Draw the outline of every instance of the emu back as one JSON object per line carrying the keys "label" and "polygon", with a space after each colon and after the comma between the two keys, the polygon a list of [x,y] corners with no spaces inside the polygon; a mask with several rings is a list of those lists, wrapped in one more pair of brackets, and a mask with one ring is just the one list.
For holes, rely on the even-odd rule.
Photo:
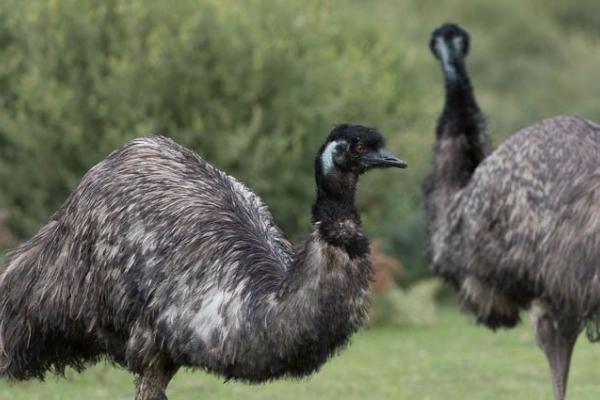
{"label": "emu back", "polygon": [[312,208],[312,226],[302,245],[294,251],[258,197],[234,179],[209,165],[194,153],[162,137],[143,138],[127,144],[91,169],[60,209],[35,237],[18,249],[0,280],[0,374],[17,379],[42,378],[48,369],[61,373],[68,364],[78,369],[104,355],[136,374],[136,400],[165,400],[168,383],[180,366],[198,367],[226,378],[260,382],[285,376],[301,377],[314,372],[344,345],[365,319],[371,269],[368,244],[354,200],[359,176],[372,168],[406,168],[406,163],[385,150],[383,137],[376,129],[343,123],[331,131],[315,157],[316,199]]}
{"label": "emu back", "polygon": [[[250,358],[257,349],[263,350],[260,331],[238,326],[245,314],[252,312],[266,324],[274,317],[247,308],[253,305],[259,308],[277,301],[274,289],[286,272],[281,266],[289,266],[292,248],[272,222],[271,215],[255,195],[234,179],[212,167],[193,153],[165,138],[153,137],[133,141],[91,169],[65,203],[36,236],[17,250],[0,281],[0,371],[15,379],[41,378],[50,367],[61,373],[67,364],[81,370],[86,361],[94,361],[103,354],[134,371],[152,362],[159,350],[168,352],[171,359],[179,364],[206,366],[227,375],[240,374],[251,380],[260,380],[263,375],[278,372],[276,364],[269,366],[254,358],[253,371],[228,371],[228,361],[236,358],[235,350]],[[214,351],[219,357],[210,358],[214,346],[226,346]],[[282,350],[272,344],[273,351]],[[193,353],[202,359],[193,359]]]}
{"label": "emu back", "polygon": [[[600,194],[584,196],[584,192],[598,190],[597,185],[585,185],[595,182],[600,164],[600,126],[589,121],[574,117],[555,117],[536,124],[515,134],[480,164],[469,183],[449,206],[446,219],[438,227],[431,251],[434,271],[461,289],[464,306],[474,312],[479,321],[493,327],[514,325],[518,320],[519,308],[526,308],[532,299],[540,297],[567,315],[576,310],[579,315],[592,315],[600,303],[600,288],[589,279],[600,272],[597,256],[600,252],[600,246],[591,247],[592,242],[600,243],[600,204],[594,201]],[[579,228],[594,225],[586,232],[574,230],[572,217],[575,213],[582,224]],[[588,259],[581,258],[592,251]],[[570,235],[562,234],[570,229]],[[592,232],[598,237],[589,237]]]}
{"label": "emu back", "polygon": [[446,101],[437,125],[434,162],[424,186],[428,220],[429,254],[433,271],[458,290],[463,308],[475,315],[477,321],[491,328],[512,327],[518,323],[521,310],[526,310],[532,322],[537,343],[548,359],[556,400],[565,398],[572,351],[581,330],[587,325],[589,339],[600,339],[600,264],[600,126],[581,118],[560,116],[544,120],[513,135],[494,151],[489,153],[483,116],[476,101],[465,64],[470,42],[469,34],[457,24],[447,23],[434,30],[430,42],[430,50],[440,62],[445,81]]}
{"label": "emu back", "polygon": [[[210,346],[211,335],[220,335],[227,322],[210,320],[192,322],[203,326],[201,332],[190,332],[191,321],[183,321],[186,312],[192,313],[200,308],[202,300],[214,302],[207,307],[229,307],[231,312],[221,311],[224,317],[240,311],[237,301],[247,293],[232,294],[226,289],[249,290],[239,279],[250,279],[260,289],[261,277],[283,274],[278,268],[289,263],[291,248],[272,222],[271,215],[255,195],[234,179],[212,167],[193,153],[165,138],[151,137],[131,142],[91,169],[63,205],[37,235],[18,249],[0,281],[0,371],[16,379],[40,377],[52,366],[59,373],[69,364],[80,370],[86,361],[93,361],[105,353],[116,362],[135,370],[152,361],[158,346],[169,347],[175,359],[185,357],[184,343],[190,342],[197,346]],[[157,339],[147,336],[154,331],[158,332]]]}

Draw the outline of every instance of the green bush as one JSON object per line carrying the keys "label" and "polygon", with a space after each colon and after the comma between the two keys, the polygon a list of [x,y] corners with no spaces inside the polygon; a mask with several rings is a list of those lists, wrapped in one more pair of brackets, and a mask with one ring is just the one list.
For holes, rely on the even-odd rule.
{"label": "green bush", "polygon": [[443,286],[438,279],[428,279],[419,281],[406,289],[396,287],[383,294],[377,295],[372,295],[372,301],[377,311],[374,316],[370,321],[371,324],[377,326],[382,325],[405,326],[429,326],[436,322],[438,311],[437,302],[438,294]]}
{"label": "green bush", "polygon": [[3,150],[0,159],[0,188],[2,204],[12,211],[15,230],[22,236],[30,235],[62,201],[88,168],[126,140],[149,133],[163,133],[192,148],[214,164],[241,179],[263,196],[287,231],[296,236],[305,230],[314,190],[312,168],[315,151],[333,124],[347,121],[398,127],[394,120],[408,117],[401,104],[410,102],[411,90],[407,85],[415,71],[410,61],[394,44],[379,40],[376,27],[367,25],[346,29],[341,21],[332,20],[333,6],[316,1],[245,2],[235,7],[220,1],[184,2],[171,5],[158,1],[101,2],[65,0],[53,1],[4,2],[0,26],[0,90],[3,94],[0,106],[0,138]]}
{"label": "green bush", "polygon": [[368,233],[387,238],[386,249],[402,259],[410,282],[428,276],[423,260],[423,217],[420,205],[420,183],[429,166],[435,122],[443,101],[440,73],[426,46],[431,29],[447,19],[464,24],[474,36],[469,63],[478,95],[497,143],[511,132],[545,116],[560,113],[578,113],[599,120],[600,81],[596,80],[600,59],[591,11],[597,6],[590,0],[566,3],[542,0],[491,2],[484,0],[416,0],[367,2],[352,0],[252,0],[241,2],[214,0],[166,2],[157,0],[52,0],[5,0],[0,3],[0,207],[12,212],[12,227],[22,239],[33,233],[58,207],[88,168],[131,138],[151,133],[167,134],[252,187],[269,204],[279,224],[296,240],[306,231],[314,189],[312,168],[314,153],[333,124],[347,121],[377,126],[388,136],[390,148],[409,161],[409,170],[370,174],[361,184],[359,203]]}

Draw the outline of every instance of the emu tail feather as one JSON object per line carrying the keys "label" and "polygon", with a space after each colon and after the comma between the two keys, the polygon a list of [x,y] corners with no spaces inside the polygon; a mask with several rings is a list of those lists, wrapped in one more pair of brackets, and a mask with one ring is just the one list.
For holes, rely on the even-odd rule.
{"label": "emu tail feather", "polygon": [[81,370],[85,361],[93,358],[93,354],[81,346],[83,335],[79,332],[74,332],[78,324],[66,323],[68,312],[65,300],[70,291],[68,287],[69,283],[60,279],[58,273],[69,258],[68,252],[60,242],[61,234],[59,224],[56,220],[51,220],[30,240],[17,249],[11,256],[9,263],[0,276],[0,375],[15,380],[23,380],[33,378],[43,379],[45,374],[49,370],[62,374],[67,364]]}
{"label": "emu tail feather", "polygon": [[17,249],[10,257],[10,261],[0,277],[0,338],[0,374],[9,378],[18,380],[36,377],[41,379],[48,366],[44,363],[38,335],[35,331],[36,319],[32,312],[35,312],[35,288],[45,251],[53,232],[55,223],[51,222],[47,225],[33,238]]}

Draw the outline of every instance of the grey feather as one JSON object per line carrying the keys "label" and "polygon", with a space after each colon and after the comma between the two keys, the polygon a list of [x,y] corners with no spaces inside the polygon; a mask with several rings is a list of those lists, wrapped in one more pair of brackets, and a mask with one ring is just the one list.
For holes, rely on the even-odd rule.
{"label": "grey feather", "polygon": [[[67,365],[79,370],[103,356],[137,374],[137,399],[163,398],[167,383],[180,366],[202,368],[227,378],[260,382],[284,376],[302,377],[317,370],[331,355],[344,346],[366,317],[367,290],[371,273],[367,241],[353,203],[357,177],[366,168],[352,164],[357,160],[337,153],[337,159],[350,161],[317,178],[320,193],[314,207],[314,223],[305,241],[296,252],[278,228],[266,206],[250,189],[212,166],[191,151],[164,137],[146,137],[130,142],[90,169],[63,205],[33,238],[16,250],[0,280],[0,374],[16,379],[43,378],[48,369],[61,374]],[[364,127],[345,125],[335,128],[328,141],[343,135],[347,140],[371,140],[378,147],[384,142],[376,131]],[[322,170],[317,156],[317,174]]]}

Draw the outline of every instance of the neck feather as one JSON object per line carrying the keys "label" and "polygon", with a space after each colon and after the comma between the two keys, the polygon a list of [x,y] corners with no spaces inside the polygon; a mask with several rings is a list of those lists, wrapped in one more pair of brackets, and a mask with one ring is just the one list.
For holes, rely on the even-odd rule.
{"label": "neck feather", "polygon": [[438,121],[436,134],[437,140],[434,150],[433,166],[424,184],[425,203],[429,220],[428,224],[430,232],[435,229],[440,218],[444,218],[445,212],[455,195],[463,189],[469,182],[478,165],[484,160],[490,150],[489,139],[485,131],[485,122],[474,95],[463,60],[452,60],[452,71],[448,71],[448,67],[443,63],[443,69],[445,77],[445,103],[443,111]]}
{"label": "neck feather", "polygon": [[[339,349],[347,344],[352,334],[357,331],[366,318],[368,305],[367,293],[372,274],[368,252],[359,257],[353,257],[343,248],[324,239],[321,230],[322,223],[318,222],[313,227],[313,231],[298,252],[287,274],[283,288],[279,293],[274,315],[278,315],[275,332],[286,337],[287,349],[281,349],[279,353],[286,354],[287,373],[294,376],[303,376],[312,372]],[[278,343],[283,341],[279,336]]]}
{"label": "neck feather", "polygon": [[[372,272],[369,260],[367,241],[360,228],[360,220],[354,206],[354,191],[342,194],[329,184],[321,183],[313,210],[314,222],[310,233],[299,250],[290,256],[280,270],[282,274],[262,274],[259,282],[254,283],[247,317],[243,318],[237,314],[233,321],[246,320],[246,325],[235,325],[227,331],[227,341],[222,344],[236,361],[233,366],[227,365],[223,368],[233,368],[228,375],[238,377],[242,374],[248,380],[258,382],[285,375],[298,377],[308,375],[316,370],[339,349],[348,343],[349,339],[366,318],[368,305],[367,292]],[[350,249],[354,248],[352,241],[360,242],[363,249],[353,253]],[[228,357],[217,357],[220,362]],[[244,353],[244,358],[235,356]],[[265,290],[256,290],[260,286]]]}
{"label": "neck feather", "polygon": [[435,151],[434,167],[432,172],[436,177],[436,185],[449,187],[459,190],[467,184],[476,168],[489,152],[489,140],[485,130],[485,122],[476,100],[463,59],[452,59],[441,62],[445,78],[445,103],[443,111],[438,121],[436,134],[437,140]]}
{"label": "neck feather", "polygon": [[468,74],[463,60],[453,60],[447,62],[451,69],[443,62],[443,69],[445,80],[445,102],[444,109],[438,122],[437,133],[437,138],[460,135],[473,136],[484,131],[483,120],[479,107],[475,98]]}
{"label": "neck feather", "polygon": [[341,248],[353,258],[368,255],[368,241],[362,232],[361,221],[355,205],[355,198],[357,179],[355,174],[338,172],[317,179],[317,198],[312,208],[312,220],[318,231],[322,240],[330,244]]}
{"label": "neck feather", "polygon": [[369,256],[369,243],[362,231],[360,219],[354,203],[357,176],[337,176],[329,175],[325,178],[317,179],[317,198],[313,206],[313,224],[312,231],[296,254],[287,274],[280,293],[282,312],[296,315],[295,319],[304,326],[295,328],[300,332],[306,328],[306,321],[312,329],[322,331],[314,338],[329,338],[327,353],[347,341],[350,335],[360,326],[366,315],[367,301],[366,296],[372,272]]}

